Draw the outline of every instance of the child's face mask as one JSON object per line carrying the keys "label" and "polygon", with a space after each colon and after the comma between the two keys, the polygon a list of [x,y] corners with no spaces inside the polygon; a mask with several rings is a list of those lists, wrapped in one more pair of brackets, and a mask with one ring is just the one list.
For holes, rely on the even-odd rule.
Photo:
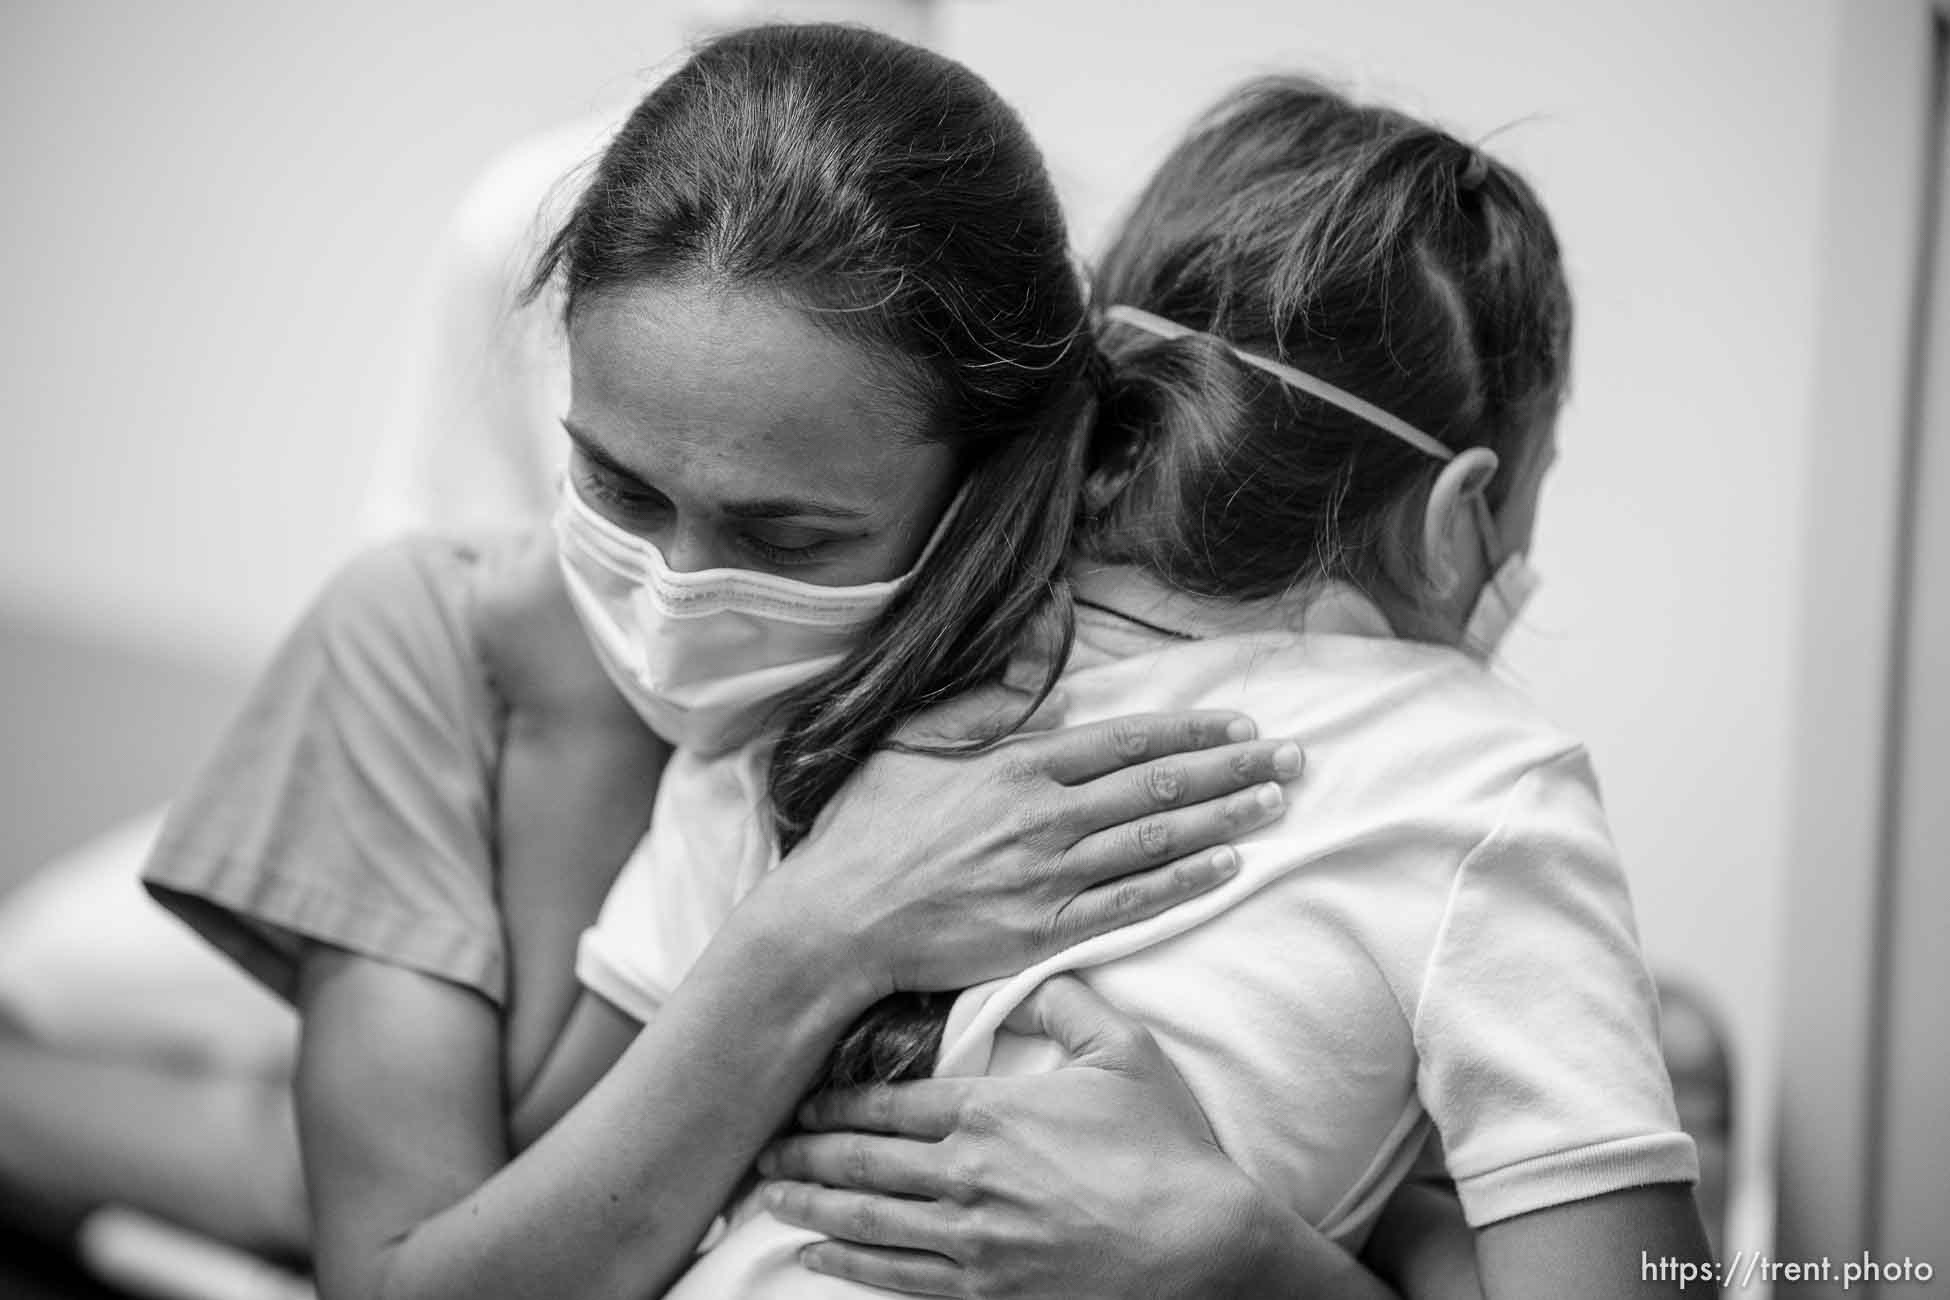
{"label": "child's face mask", "polygon": [[1463,646],[1483,660],[1494,656],[1541,581],[1522,549],[1513,550],[1499,560],[1495,554],[1497,539],[1496,523],[1480,492],[1472,498],[1489,576],[1478,594],[1464,623]]}

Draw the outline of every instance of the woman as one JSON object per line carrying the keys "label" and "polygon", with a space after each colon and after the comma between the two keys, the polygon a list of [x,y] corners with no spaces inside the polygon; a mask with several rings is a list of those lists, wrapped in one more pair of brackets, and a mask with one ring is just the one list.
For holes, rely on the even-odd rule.
{"label": "woman", "polygon": [[[885,584],[870,638],[808,688],[785,723],[771,785],[809,833],[790,859],[739,906],[686,985],[597,1087],[527,1150],[510,1147],[505,1119],[542,1075],[570,986],[564,947],[636,836],[664,753],[591,672],[559,680],[565,609],[535,611],[546,549],[423,543],[377,555],[343,577],[289,644],[200,788],[178,807],[149,876],[175,906],[300,1004],[305,1026],[298,1085],[321,1283],[328,1294],[639,1294],[671,1279],[847,1022],[890,988],[955,988],[1210,887],[1229,864],[1203,852],[1270,814],[1255,797],[1212,797],[1272,778],[1277,741],[1241,742],[1238,715],[1203,711],[1042,738],[971,760],[883,754],[834,798],[851,771],[917,710],[991,677],[1040,614],[1081,478],[1088,336],[1053,197],[1018,121],[963,69],[867,32],[769,28],[716,41],[648,98],[608,154],[589,200],[637,215],[592,225],[596,243],[568,268],[577,443],[629,510],[682,519],[671,565],[720,564],[817,574],[821,586]],[[565,798],[524,805],[525,771],[578,761]],[[530,861],[562,826],[601,851]],[[565,734],[613,741],[596,763],[575,759]],[[736,690],[690,700],[700,716],[749,701]],[[820,605],[808,618],[858,626],[859,611]],[[476,866],[500,859],[497,897]]]}

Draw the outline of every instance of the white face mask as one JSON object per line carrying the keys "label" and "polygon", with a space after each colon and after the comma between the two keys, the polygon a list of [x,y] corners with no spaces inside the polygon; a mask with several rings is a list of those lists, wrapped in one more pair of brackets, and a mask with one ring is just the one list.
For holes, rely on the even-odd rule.
{"label": "white face mask", "polygon": [[608,675],[648,725],[670,743],[705,753],[721,752],[754,738],[779,698],[837,666],[914,572],[888,581],[844,587],[818,585],[752,570],[719,568],[685,573],[672,570],[656,546],[603,518],[565,478],[555,523],[560,561],[574,607]]}
{"label": "white face mask", "polygon": [[1483,660],[1494,656],[1540,583],[1539,574],[1530,566],[1524,551],[1512,551],[1499,562],[1496,558],[1494,519],[1481,495],[1474,498],[1477,524],[1490,574],[1477,596],[1466,619],[1463,636],[1463,646]]}

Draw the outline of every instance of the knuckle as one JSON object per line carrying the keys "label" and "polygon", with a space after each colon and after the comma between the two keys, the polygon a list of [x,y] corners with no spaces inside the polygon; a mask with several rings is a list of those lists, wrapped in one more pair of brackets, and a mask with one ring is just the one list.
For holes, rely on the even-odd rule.
{"label": "knuckle", "polygon": [[1125,881],[1114,887],[1111,898],[1113,915],[1120,918],[1127,917],[1141,908],[1145,899],[1145,892],[1137,882]]}
{"label": "knuckle", "polygon": [[1174,806],[1183,796],[1187,783],[1185,772],[1177,763],[1158,763],[1146,769],[1143,778],[1146,791],[1156,805],[1164,807]]}
{"label": "knuckle", "polygon": [[849,1138],[842,1154],[842,1165],[843,1177],[850,1186],[863,1187],[870,1185],[873,1169],[872,1154],[864,1138],[857,1135]]}
{"label": "knuckle", "polygon": [[1110,725],[1109,740],[1113,753],[1127,763],[1143,758],[1149,750],[1149,732],[1143,720],[1136,718],[1119,718]]}
{"label": "knuckle", "polygon": [[1234,752],[1228,759],[1228,768],[1232,775],[1242,782],[1253,779],[1257,775],[1260,766],[1258,756],[1250,749],[1241,749]]}
{"label": "knuckle", "polygon": [[1133,834],[1137,852],[1145,860],[1158,861],[1169,855],[1173,840],[1170,826],[1160,818],[1147,818],[1135,824]]}
{"label": "knuckle", "polygon": [[983,1198],[986,1188],[986,1164],[978,1155],[968,1154],[953,1161],[947,1171],[947,1196],[950,1201],[965,1207],[974,1205]]}
{"label": "knuckle", "polygon": [[997,1131],[1001,1119],[990,1102],[976,1098],[968,1098],[963,1100],[957,1109],[957,1129],[973,1137],[980,1138],[988,1136]]}
{"label": "knuckle", "polygon": [[883,1233],[883,1215],[874,1200],[863,1198],[855,1202],[847,1214],[849,1231],[848,1236],[863,1243],[879,1244]]}
{"label": "knuckle", "polygon": [[1001,780],[1012,784],[1025,785],[1034,783],[1041,775],[1041,769],[1036,762],[1016,748],[1003,751],[997,758],[997,773]]}
{"label": "knuckle", "polygon": [[1006,814],[1007,822],[1018,838],[1039,832],[1051,819],[1041,799],[1019,799],[1013,803]]}
{"label": "knuckle", "polygon": [[869,1127],[884,1130],[890,1127],[894,1118],[895,1106],[894,1093],[888,1088],[883,1086],[871,1089],[863,1095],[862,1113]]}

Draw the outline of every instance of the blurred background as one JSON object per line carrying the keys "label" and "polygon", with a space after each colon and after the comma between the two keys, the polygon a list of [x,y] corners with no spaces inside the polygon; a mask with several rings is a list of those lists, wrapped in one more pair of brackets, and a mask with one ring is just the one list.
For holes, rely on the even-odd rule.
{"label": "blurred background", "polygon": [[[1950,1241],[1912,1199],[1950,1164],[1924,1104],[1950,1062],[1950,1030],[1933,994],[1950,970],[1929,946],[1950,917],[1950,897],[1922,868],[1950,866],[1950,833],[1922,794],[1950,790],[1947,619],[1928,592],[1950,589],[1950,545],[1930,517],[1950,512],[1944,394],[1925,381],[1950,352],[1950,297],[1927,276],[1942,170],[1942,13],[1930,0],[1589,0],[1122,3],[1118,0],[946,0],[933,7],[937,44],[996,83],[1046,144],[1086,253],[1189,116],[1247,73],[1305,68],[1483,137],[1534,178],[1567,246],[1579,312],[1575,379],[1533,557],[1548,578],[1508,654],[1513,672],[1595,753],[1654,967],[1719,1017],[1736,1066],[1738,1119],[1727,1249],[1771,1248],[1777,1217],[1799,1251],[1910,1253],[1950,1264]],[[11,469],[0,477],[0,889],[56,852],[170,795],[282,631],[361,535],[374,468],[409,384],[411,319],[430,251],[481,170],[521,137],[631,101],[679,49],[694,5],[616,0],[264,3],[13,0],[0,11],[1,435]]]}

